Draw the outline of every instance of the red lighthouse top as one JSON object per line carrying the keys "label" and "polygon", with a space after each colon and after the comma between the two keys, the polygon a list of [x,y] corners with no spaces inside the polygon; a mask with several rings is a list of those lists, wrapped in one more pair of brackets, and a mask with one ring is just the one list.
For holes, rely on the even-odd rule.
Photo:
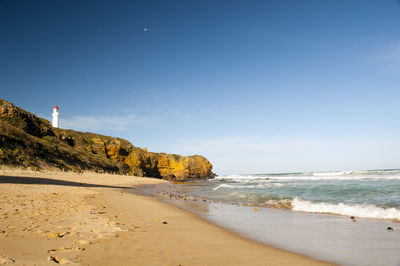
{"label": "red lighthouse top", "polygon": [[56,105],[53,109],[58,109],[60,108]]}

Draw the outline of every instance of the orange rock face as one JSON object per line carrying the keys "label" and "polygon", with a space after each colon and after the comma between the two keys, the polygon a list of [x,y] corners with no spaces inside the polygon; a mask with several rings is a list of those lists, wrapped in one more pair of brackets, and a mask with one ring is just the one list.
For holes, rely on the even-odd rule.
{"label": "orange rock face", "polygon": [[137,150],[130,153],[128,157],[126,157],[125,162],[132,170],[134,175],[145,176],[150,176],[159,177],[164,179],[181,181],[193,179],[204,179],[211,178],[215,176],[212,170],[212,165],[205,157],[197,155],[191,156],[182,156],[174,154],[156,153],[140,151]]}

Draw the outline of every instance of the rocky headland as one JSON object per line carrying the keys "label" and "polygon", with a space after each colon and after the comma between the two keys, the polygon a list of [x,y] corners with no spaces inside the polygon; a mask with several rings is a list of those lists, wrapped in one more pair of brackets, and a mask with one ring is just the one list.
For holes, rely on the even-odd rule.
{"label": "rocky headland", "polygon": [[113,173],[134,175],[141,177],[145,176],[165,179],[175,181],[184,181],[194,179],[205,179],[212,178],[216,175],[212,171],[212,164],[204,157],[200,155],[184,156],[173,154],[148,152],[146,148],[135,147],[132,143],[124,139],[90,133],[52,127],[49,121],[35,115],[4,100],[0,99],[0,164],[28,167],[35,169],[57,168],[63,171],[72,171],[76,172],[91,171],[102,173]]}

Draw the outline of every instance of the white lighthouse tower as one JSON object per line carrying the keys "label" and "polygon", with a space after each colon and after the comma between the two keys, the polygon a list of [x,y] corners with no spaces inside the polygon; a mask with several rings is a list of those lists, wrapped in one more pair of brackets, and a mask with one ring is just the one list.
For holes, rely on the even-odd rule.
{"label": "white lighthouse tower", "polygon": [[57,105],[53,108],[52,119],[53,117],[52,122],[52,126],[58,128],[59,126],[59,108]]}

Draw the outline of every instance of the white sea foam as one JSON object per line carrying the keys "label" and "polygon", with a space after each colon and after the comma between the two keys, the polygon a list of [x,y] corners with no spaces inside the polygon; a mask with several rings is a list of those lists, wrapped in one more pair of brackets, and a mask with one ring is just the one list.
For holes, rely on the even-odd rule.
{"label": "white sea foam", "polygon": [[343,171],[339,171],[337,172],[313,172],[312,175],[315,176],[338,176],[345,175],[347,173],[351,174],[350,173],[353,171],[347,171],[349,172]]}
{"label": "white sea foam", "polygon": [[369,218],[388,219],[396,219],[400,220],[400,210],[395,208],[383,208],[372,205],[349,205],[342,203],[337,204],[325,203],[315,203],[308,201],[303,200],[297,197],[292,200],[292,210],[298,211],[318,213],[328,213],[344,215],[359,217]]}
{"label": "white sea foam", "polygon": [[240,186],[231,185],[227,184],[222,184],[212,189],[215,191],[221,188],[240,188]]}
{"label": "white sea foam", "polygon": [[252,188],[256,188],[260,189],[264,188],[277,187],[283,186],[285,184],[275,183],[260,183],[256,185],[244,185],[246,186],[240,185],[222,184],[217,186],[214,188],[212,189],[215,191],[221,188],[236,189],[242,189],[247,188],[245,189]]}
{"label": "white sea foam", "polygon": [[266,179],[269,177],[265,176],[261,176],[247,175],[228,175],[224,176],[216,176],[215,179],[218,180],[232,180],[237,181],[244,180],[242,181]]}
{"label": "white sea foam", "polygon": [[272,177],[269,179],[274,180],[400,180],[400,174],[396,176],[392,176],[368,175],[370,176],[362,175],[328,175],[307,176],[291,177]]}
{"label": "white sea foam", "polygon": [[218,176],[214,179],[221,180],[225,180],[232,181],[240,183],[244,183],[253,181],[270,180],[359,180],[368,179],[383,180],[381,179],[390,180],[400,180],[400,170],[383,170],[385,171],[373,170],[366,171],[360,170],[352,170],[348,171],[326,172],[295,173],[291,174],[277,174],[255,175],[236,175]]}

